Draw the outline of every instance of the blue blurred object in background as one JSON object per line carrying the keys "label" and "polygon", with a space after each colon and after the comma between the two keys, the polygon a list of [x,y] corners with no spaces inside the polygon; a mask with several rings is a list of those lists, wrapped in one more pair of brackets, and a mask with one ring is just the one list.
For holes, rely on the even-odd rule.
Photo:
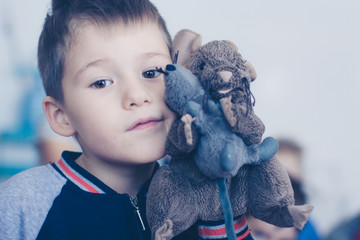
{"label": "blue blurred object in background", "polygon": [[[19,91],[19,103],[11,106],[15,114],[11,126],[0,130],[0,181],[1,181],[21,171],[39,164],[39,158],[36,146],[37,130],[40,120],[44,118],[42,107],[42,100],[44,93],[40,76],[35,63],[25,61],[21,56],[20,52],[21,48],[17,44],[17,40],[14,31],[14,26],[15,22],[13,18],[12,9],[3,3],[0,19],[1,23],[1,30],[0,35],[6,45],[7,54],[2,54],[7,60],[8,66],[6,70],[9,72],[6,82],[14,81],[23,87],[23,91]],[[1,104],[13,104],[10,101]],[[5,119],[6,116],[3,111],[1,114]],[[3,84],[4,89],[9,85]]]}
{"label": "blue blurred object in background", "polygon": [[0,181],[9,177],[21,171],[34,166],[38,164],[38,155],[36,147],[37,130],[39,122],[44,116],[41,106],[41,102],[44,95],[41,84],[39,75],[36,69],[29,66],[22,67],[18,66],[16,69],[16,73],[20,79],[31,78],[34,82],[33,87],[28,89],[21,99],[16,118],[19,120],[12,128],[0,132]]}

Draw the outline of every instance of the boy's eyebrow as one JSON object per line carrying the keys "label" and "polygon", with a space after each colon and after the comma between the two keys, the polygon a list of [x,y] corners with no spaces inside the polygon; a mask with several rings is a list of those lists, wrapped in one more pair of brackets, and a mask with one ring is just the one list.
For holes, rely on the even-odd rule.
{"label": "boy's eyebrow", "polygon": [[161,57],[167,57],[171,55],[168,53],[162,52],[158,51],[160,52],[148,52],[144,53],[142,57],[149,58],[160,56]]}
{"label": "boy's eyebrow", "polygon": [[[75,74],[78,75],[85,71],[87,68],[97,66],[104,63],[109,61],[110,60],[106,58],[102,58],[93,61],[89,63],[88,63],[82,67],[81,66],[80,70]],[[147,59],[155,57],[167,57],[171,56],[167,53],[163,52],[147,52],[143,54],[142,53],[141,58],[147,58]]]}
{"label": "boy's eyebrow", "polygon": [[93,61],[89,63],[88,63],[82,67],[81,66],[80,70],[75,74],[78,75],[85,71],[87,68],[100,65],[101,63],[109,61],[105,58],[103,59],[98,59]]}

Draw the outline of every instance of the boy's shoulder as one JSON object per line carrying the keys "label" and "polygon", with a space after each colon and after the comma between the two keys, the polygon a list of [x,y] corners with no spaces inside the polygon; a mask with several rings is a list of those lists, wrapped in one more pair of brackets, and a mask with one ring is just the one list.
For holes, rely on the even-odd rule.
{"label": "boy's shoulder", "polygon": [[29,169],[24,171],[17,174],[5,181],[0,184],[0,198],[7,197],[19,197],[25,200],[28,197],[32,198],[37,197],[37,194],[47,192],[52,190],[57,189],[66,183],[66,179],[59,175],[53,167],[49,163],[48,165],[40,166]]}
{"label": "boy's shoulder", "polygon": [[50,164],[29,169],[22,172],[1,183],[0,184],[0,239],[35,239],[36,236],[53,202],[53,201],[60,192],[66,181]]}
{"label": "boy's shoulder", "polygon": [[0,184],[0,202],[2,203],[0,207],[0,211],[13,206],[18,206],[19,210],[21,208],[30,207],[34,205],[38,205],[40,203],[48,202],[58,195],[66,181],[66,179],[59,174],[49,163],[48,165],[40,166],[29,169],[22,172],[16,175],[1,183]]}

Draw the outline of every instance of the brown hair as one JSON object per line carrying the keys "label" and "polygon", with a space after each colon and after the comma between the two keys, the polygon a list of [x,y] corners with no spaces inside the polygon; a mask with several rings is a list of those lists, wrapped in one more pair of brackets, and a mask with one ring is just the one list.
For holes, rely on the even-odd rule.
{"label": "brown hair", "polygon": [[165,22],[154,5],[148,0],[52,0],[52,6],[51,11],[47,14],[39,40],[38,47],[38,66],[43,82],[46,94],[52,97],[60,103],[63,103],[62,77],[64,68],[65,56],[76,28],[83,22],[88,22],[102,24],[113,24],[120,21],[126,25],[133,23],[144,21],[153,21],[157,23],[164,36],[170,52],[171,42],[171,38],[166,26]]}

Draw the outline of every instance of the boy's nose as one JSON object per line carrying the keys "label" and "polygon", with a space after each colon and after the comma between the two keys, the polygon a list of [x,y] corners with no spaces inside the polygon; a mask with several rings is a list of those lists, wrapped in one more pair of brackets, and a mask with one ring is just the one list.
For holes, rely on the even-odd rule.
{"label": "boy's nose", "polygon": [[150,95],[148,91],[145,87],[140,84],[135,84],[131,86],[125,91],[124,90],[124,95],[123,100],[124,108],[129,109],[136,107],[142,106],[142,105],[150,103],[152,101]]}
{"label": "boy's nose", "polygon": [[128,97],[127,98],[124,102],[124,106],[126,109],[130,109],[136,107],[143,106],[141,105],[147,104],[151,102],[150,98],[146,96],[136,95],[132,95]]}

